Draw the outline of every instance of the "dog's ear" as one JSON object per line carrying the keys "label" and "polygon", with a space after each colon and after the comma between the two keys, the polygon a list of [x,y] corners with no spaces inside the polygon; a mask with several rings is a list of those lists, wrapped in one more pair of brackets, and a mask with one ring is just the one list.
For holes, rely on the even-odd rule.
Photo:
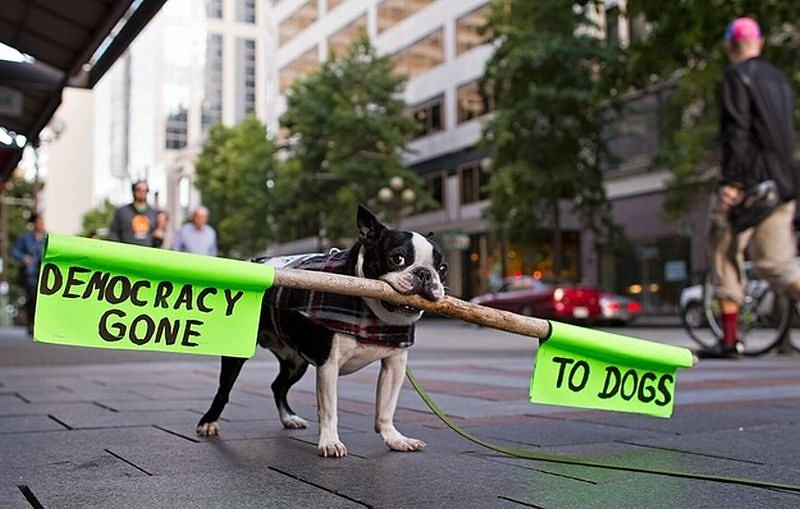
{"label": "dog's ear", "polygon": [[381,232],[386,229],[386,226],[382,224],[380,220],[367,208],[363,205],[359,203],[357,215],[357,223],[359,231],[359,236],[361,240],[368,244],[377,239]]}
{"label": "dog's ear", "polygon": [[435,233],[431,231],[426,236],[427,239],[431,239],[435,237]]}

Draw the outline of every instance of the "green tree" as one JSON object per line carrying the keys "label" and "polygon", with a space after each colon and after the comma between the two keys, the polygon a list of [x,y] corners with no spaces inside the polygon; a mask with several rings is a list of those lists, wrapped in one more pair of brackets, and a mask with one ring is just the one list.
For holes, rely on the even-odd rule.
{"label": "green tree", "polygon": [[[341,60],[327,60],[321,68],[293,86],[287,96],[287,109],[280,122],[288,132],[288,160],[279,169],[276,181],[276,199],[275,218],[281,238],[286,240],[317,234],[321,248],[324,236],[335,241],[353,235],[357,203],[371,203],[380,188],[386,185],[391,177],[401,176],[410,187],[417,189],[418,205],[428,205],[418,177],[402,165],[402,156],[406,149],[406,142],[415,131],[415,123],[406,112],[406,104],[399,98],[405,78],[393,74],[393,65],[389,57],[378,57],[367,39],[361,37]],[[377,212],[391,212],[374,203]]]}
{"label": "green tree", "polygon": [[546,229],[550,230],[554,275],[560,275],[562,268],[561,217],[558,206],[559,200],[572,200],[574,210],[585,226],[603,235],[610,230],[609,207],[602,184],[600,164],[604,151],[601,135],[601,114],[607,97],[598,79],[615,53],[595,35],[588,14],[595,1],[565,2],[561,0],[494,0],[490,6],[485,32],[497,48],[487,64],[482,84],[495,96],[495,114],[484,128],[484,142],[493,149],[494,174],[489,186],[491,201],[487,213],[495,231],[502,240],[532,241]]}
{"label": "green tree", "polygon": [[628,0],[627,17],[644,17],[650,27],[647,37],[630,45],[613,76],[619,81],[615,85],[620,91],[643,90],[658,84],[670,84],[674,87],[660,111],[663,147],[653,164],[671,170],[672,178],[668,185],[665,212],[668,219],[678,219],[698,203],[705,200],[715,185],[719,172],[719,96],[722,71],[728,62],[723,45],[724,30],[729,22],[738,17],[747,16],[757,19],[766,35],[765,58],[786,72],[796,91],[800,85],[800,35],[797,21],[800,17],[800,2],[741,0],[700,2],[652,2],[644,0]]}
{"label": "green tree", "polygon": [[268,219],[273,198],[270,186],[274,179],[276,166],[275,158],[276,146],[267,135],[266,127],[254,117],[249,117],[234,128],[218,124],[211,127],[209,135],[201,153],[196,160],[196,176],[195,185],[202,195],[203,202],[210,212],[210,223],[217,231],[218,248],[221,255],[238,258],[255,254],[264,249],[273,235]]}
{"label": "green tree", "polygon": [[81,235],[88,237],[96,236],[100,238],[105,238],[107,234],[110,223],[111,225],[116,208],[109,200],[105,200],[102,205],[89,210],[82,216],[82,224]]}
{"label": "green tree", "polygon": [[11,248],[16,239],[30,229],[29,223],[33,210],[33,183],[25,179],[16,172],[6,184],[0,196],[5,197],[30,200],[30,206],[21,201],[14,204],[9,204],[2,207],[3,211],[7,214],[8,239],[8,267],[3,268],[6,281],[10,283],[11,302],[24,295],[24,290],[19,283],[19,275],[23,264],[11,256]]}

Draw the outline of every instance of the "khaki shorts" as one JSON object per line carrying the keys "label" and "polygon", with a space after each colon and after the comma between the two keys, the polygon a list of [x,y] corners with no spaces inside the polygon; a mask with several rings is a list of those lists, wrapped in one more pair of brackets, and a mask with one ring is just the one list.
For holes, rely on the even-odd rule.
{"label": "khaki shorts", "polygon": [[730,299],[740,304],[744,298],[744,286],[746,281],[743,268],[744,264],[744,254],[746,247],[754,266],[756,274],[768,281],[776,290],[781,291],[794,281],[800,280],[800,267],[795,260],[796,254],[796,246],[793,224],[796,202],[793,200],[780,205],[764,220],[759,224],[738,234],[735,240],[725,214],[720,206],[716,193],[710,203],[710,243],[712,254],[712,266],[715,277],[715,290],[717,298]]}

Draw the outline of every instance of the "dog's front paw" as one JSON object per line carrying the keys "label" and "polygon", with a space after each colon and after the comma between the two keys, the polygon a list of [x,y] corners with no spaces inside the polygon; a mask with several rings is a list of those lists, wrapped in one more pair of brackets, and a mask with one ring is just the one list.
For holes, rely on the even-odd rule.
{"label": "dog's front paw", "polygon": [[347,448],[338,438],[332,439],[324,439],[320,438],[318,445],[318,452],[320,456],[327,457],[338,457],[336,458],[347,456]]}
{"label": "dog's front paw", "polygon": [[390,433],[383,437],[386,444],[391,450],[403,452],[418,451],[426,448],[426,444],[420,440],[406,437],[398,432]]}
{"label": "dog's front paw", "polygon": [[285,429],[304,429],[308,427],[308,421],[296,415],[290,415],[281,418],[281,421]]}
{"label": "dog's front paw", "polygon": [[210,422],[199,424],[196,430],[196,433],[201,436],[215,436],[219,435],[220,427],[218,421]]}

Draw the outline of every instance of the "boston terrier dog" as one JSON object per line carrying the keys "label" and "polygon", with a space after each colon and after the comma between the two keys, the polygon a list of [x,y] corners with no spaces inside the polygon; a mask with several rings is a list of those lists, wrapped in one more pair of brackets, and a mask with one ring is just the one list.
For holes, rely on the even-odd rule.
{"label": "boston terrier dog", "polygon": [[[307,428],[307,421],[294,413],[287,401],[287,392],[304,374],[310,363],[317,368],[316,391],[320,432],[317,450],[322,457],[344,457],[348,450],[339,438],[337,420],[337,381],[339,376],[352,373],[377,360],[381,360],[376,399],[375,429],[390,449],[397,451],[416,451],[427,447],[423,441],[403,436],[394,426],[393,419],[405,372],[408,350],[414,339],[414,325],[423,314],[420,310],[379,300],[276,287],[265,293],[257,341],[260,345],[271,350],[279,360],[279,373],[271,386],[281,422],[286,429]],[[324,271],[385,281],[403,295],[415,294],[432,301],[442,299],[447,268],[440,248],[430,234],[423,236],[416,232],[393,230],[382,224],[372,212],[360,204],[357,215],[359,239],[349,250],[323,255],[306,255],[259,261],[285,267]],[[197,433],[204,436],[218,435],[220,427],[218,420],[237,377],[246,359],[222,357],[219,389],[209,409],[198,424]]]}

